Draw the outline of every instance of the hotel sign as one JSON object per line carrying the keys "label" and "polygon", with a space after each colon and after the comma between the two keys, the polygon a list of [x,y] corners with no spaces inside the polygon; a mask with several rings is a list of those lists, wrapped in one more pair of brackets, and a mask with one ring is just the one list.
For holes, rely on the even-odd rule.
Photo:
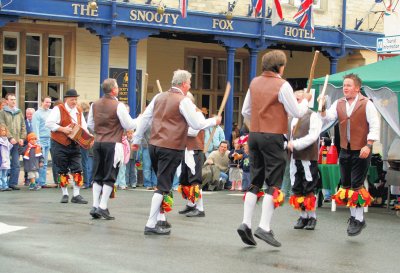
{"label": "hotel sign", "polygon": [[284,31],[284,36],[286,36],[294,38],[309,39],[315,40],[314,33],[313,33],[310,31],[305,29],[287,26],[285,26]]}

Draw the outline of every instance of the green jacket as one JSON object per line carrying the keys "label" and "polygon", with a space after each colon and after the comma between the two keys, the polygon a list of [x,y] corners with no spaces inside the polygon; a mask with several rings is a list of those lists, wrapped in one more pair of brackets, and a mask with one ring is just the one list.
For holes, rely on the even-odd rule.
{"label": "green jacket", "polygon": [[6,105],[0,112],[0,124],[5,124],[7,127],[9,131],[8,138],[13,138],[17,141],[19,141],[19,139],[26,139],[26,135],[27,135],[24,117],[20,109],[16,109],[15,111],[11,111]]}

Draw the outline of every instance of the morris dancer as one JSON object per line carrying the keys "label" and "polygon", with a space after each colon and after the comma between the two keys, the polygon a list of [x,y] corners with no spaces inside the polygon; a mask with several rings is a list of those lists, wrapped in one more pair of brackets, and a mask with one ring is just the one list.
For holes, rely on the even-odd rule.
{"label": "morris dancer", "polygon": [[171,229],[157,224],[157,218],[161,210],[166,212],[170,211],[173,202],[172,195],[170,192],[175,172],[182,159],[186,145],[186,140],[189,126],[196,130],[215,125],[220,123],[221,117],[206,119],[208,120],[200,119],[196,113],[196,107],[190,99],[185,96],[190,88],[191,80],[191,75],[188,71],[182,70],[178,70],[174,72],[171,89],[155,96],[143,114],[134,139],[134,145],[139,145],[148,126],[152,127],[149,147],[150,155],[153,167],[157,175],[158,182],[157,189],[154,193],[151,204],[150,214],[144,230],[144,235],[166,235],[170,234]]}
{"label": "morris dancer", "polygon": [[67,186],[69,185],[69,172],[71,173],[74,182],[73,193],[71,200],[72,203],[85,204],[89,203],[80,194],[80,189],[84,183],[82,174],[81,157],[80,148],[79,144],[69,138],[68,136],[71,132],[73,123],[77,124],[87,131],[87,125],[82,112],[77,106],[77,103],[79,95],[75,89],[68,89],[64,96],[64,102],[54,107],[46,121],[46,125],[51,131],[51,145],[54,150],[54,160],[59,169],[58,176],[59,183],[63,195],[60,203],[68,203],[69,197]]}
{"label": "morris dancer", "polygon": [[289,83],[281,78],[286,64],[286,56],[282,51],[274,50],[265,54],[262,59],[262,68],[263,72],[260,76],[253,79],[246,95],[242,111],[244,118],[251,121],[249,137],[251,184],[245,196],[243,221],[237,230],[243,242],[249,245],[256,245],[251,229],[252,216],[257,200],[263,195],[262,188],[265,181],[267,187],[262,206],[262,213],[259,226],[255,232],[255,236],[273,246],[278,247],[282,244],[276,240],[270,226],[274,210],[283,202],[284,198],[280,188],[283,178],[286,162],[286,153],[284,149],[284,135],[288,130],[288,114],[294,117],[301,117],[308,111],[307,100],[311,99],[311,94],[305,94],[305,98],[299,105],[293,94],[293,90]]}
{"label": "morris dancer", "polygon": [[[189,127],[184,160],[182,160],[181,174],[179,178],[179,184],[178,190],[182,195],[183,198],[187,200],[187,204],[183,210],[179,211],[179,214],[184,214],[188,217],[205,217],[203,202],[203,196],[201,187],[202,185],[202,169],[204,161],[204,155],[203,151],[204,147],[204,130],[194,130],[190,127]],[[197,109],[197,113],[200,119],[205,119],[200,109]],[[194,97],[189,91],[187,94],[194,104]]]}
{"label": "morris dancer", "polygon": [[[287,147],[291,151],[290,168],[290,176],[293,194],[290,198],[290,203],[294,209],[300,211],[300,217],[293,229],[299,229],[314,230],[317,222],[316,215],[316,198],[314,194],[318,181],[318,160],[319,136],[321,132],[322,122],[318,115],[309,109],[308,111],[301,119],[293,118],[290,123],[290,133],[291,137]],[[303,100],[304,91],[296,91],[295,95],[299,103]]]}
{"label": "morris dancer", "polygon": [[[349,74],[344,77],[343,88],[344,97],[334,102],[328,110],[323,107],[321,114],[324,123],[338,119],[339,123],[340,137],[340,144],[341,148],[339,156],[339,160],[341,176],[340,182],[341,186],[336,194],[332,196],[338,205],[347,205],[350,209],[351,214],[347,231],[348,236],[355,236],[361,233],[362,229],[366,227],[366,223],[363,214],[363,207],[369,206],[372,200],[370,193],[363,186],[370,165],[373,143],[379,140],[380,130],[379,132],[380,124],[376,108],[372,102],[367,98],[360,94],[360,90],[362,83],[361,79],[355,74]],[[326,100],[323,98],[322,104]]]}
{"label": "morris dancer", "polygon": [[118,85],[115,79],[110,78],[104,80],[102,84],[102,88],[104,96],[92,104],[89,112],[88,121],[89,128],[93,130],[95,134],[95,142],[93,148],[94,163],[93,168],[93,206],[89,214],[96,219],[103,217],[107,220],[113,220],[116,218],[111,216],[108,209],[108,201],[113,190],[115,181],[117,177],[120,164],[124,164],[123,154],[122,139],[124,129],[129,130],[136,128],[137,120],[131,118],[124,103],[118,101],[117,97],[119,92]]}

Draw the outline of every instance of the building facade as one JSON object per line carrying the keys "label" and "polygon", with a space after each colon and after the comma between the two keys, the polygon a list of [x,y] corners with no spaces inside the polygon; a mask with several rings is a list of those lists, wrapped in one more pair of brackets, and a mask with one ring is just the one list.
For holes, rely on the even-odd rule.
{"label": "building facade", "polygon": [[[101,95],[100,84],[107,77],[117,78],[121,89],[120,99],[129,103],[132,116],[140,113],[140,102],[145,99],[150,100],[158,91],[156,80],[160,81],[162,89],[168,90],[173,71],[179,68],[192,71],[192,91],[196,97],[198,106],[208,108],[210,113],[216,113],[221,102],[227,81],[232,83],[232,91],[225,108],[224,123],[226,133],[231,132],[233,122],[242,123],[240,111],[250,80],[260,72],[261,56],[269,49],[283,49],[288,55],[288,64],[284,75],[296,90],[305,87],[315,50],[322,52],[315,73],[317,77],[376,61],[375,47],[377,38],[382,36],[383,24],[379,13],[369,12],[377,3],[373,0],[314,0],[314,14],[315,31],[300,28],[292,18],[299,8],[300,0],[281,0],[284,20],[275,26],[271,25],[272,0],[264,2],[261,14],[255,18],[251,0],[222,1],[208,0],[190,0],[186,19],[181,16],[178,0],[153,1],[149,0],[99,0],[95,1],[79,0],[2,0],[0,12],[0,31],[1,45],[0,64],[2,72],[1,88],[3,97],[8,91],[17,94],[19,108],[38,107],[41,97],[49,95],[54,101],[63,98],[63,93],[69,88],[76,88],[81,95],[80,100],[93,101]],[[143,99],[143,89],[147,89],[147,96]],[[144,85],[147,73],[148,85]]]}

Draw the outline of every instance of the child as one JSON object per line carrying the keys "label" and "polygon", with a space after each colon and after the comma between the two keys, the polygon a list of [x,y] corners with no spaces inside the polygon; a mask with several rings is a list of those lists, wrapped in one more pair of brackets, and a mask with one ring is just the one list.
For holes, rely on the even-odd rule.
{"label": "child", "polygon": [[0,124],[0,163],[1,161],[0,170],[0,191],[11,191],[11,188],[8,187],[7,180],[7,173],[10,168],[10,151],[13,146],[8,140],[7,136],[8,132],[7,128],[4,124]]}
{"label": "child", "polygon": [[242,169],[241,171],[240,166],[243,156],[243,151],[241,147],[241,144],[239,144],[239,138],[235,138],[233,142],[235,148],[231,150],[228,156],[230,160],[229,165],[229,178],[232,182],[232,186],[230,190],[232,191],[236,189],[237,190],[241,191],[242,189]]}
{"label": "child", "polygon": [[249,151],[249,147],[247,143],[247,142],[243,144],[244,151],[242,163],[242,168],[243,172],[242,177],[242,190],[243,192],[247,191],[250,185],[250,168]]}
{"label": "child", "polygon": [[134,131],[132,130],[127,130],[126,133],[128,142],[131,147],[129,160],[127,164],[126,165],[126,185],[131,188],[135,189],[137,185],[137,173],[136,166],[137,150],[132,149]]}
{"label": "child", "polygon": [[23,155],[24,171],[27,172],[27,177],[29,181],[29,190],[39,190],[41,187],[36,185],[36,179],[39,178],[39,168],[43,166],[44,160],[41,150],[41,146],[37,144],[37,138],[36,134],[32,132],[27,135],[27,141],[28,141],[27,145],[21,148],[20,153]]}

